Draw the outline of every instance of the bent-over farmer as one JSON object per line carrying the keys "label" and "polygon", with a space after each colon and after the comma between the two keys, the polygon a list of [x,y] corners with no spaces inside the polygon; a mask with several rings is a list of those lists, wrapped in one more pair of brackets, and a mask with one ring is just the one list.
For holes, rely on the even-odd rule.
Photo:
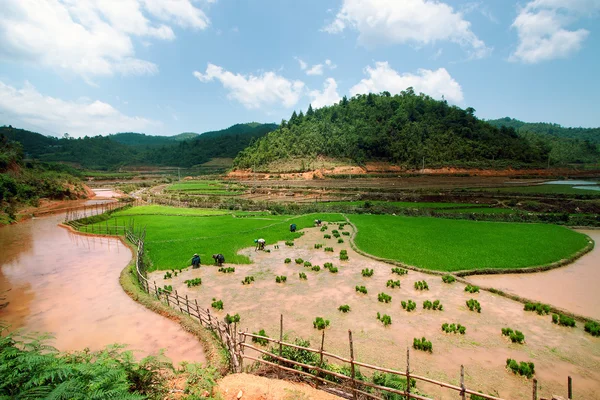
{"label": "bent-over farmer", "polygon": [[196,253],[195,253],[192,258],[192,268],[195,269],[199,268],[200,267],[200,263],[201,261],[200,256]]}
{"label": "bent-over farmer", "polygon": [[220,254],[213,254],[212,257],[214,260],[215,261],[215,265],[222,266],[225,260],[223,255],[219,253]]}

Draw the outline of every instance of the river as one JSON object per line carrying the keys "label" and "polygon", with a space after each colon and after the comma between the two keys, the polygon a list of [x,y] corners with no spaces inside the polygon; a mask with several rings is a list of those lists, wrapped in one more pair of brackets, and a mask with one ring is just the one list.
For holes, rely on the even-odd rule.
{"label": "river", "polygon": [[50,344],[63,351],[82,350],[87,347],[95,351],[113,343],[127,344],[138,358],[158,353],[159,349],[165,349],[165,354],[177,364],[181,361],[204,362],[205,358],[202,346],[196,337],[182,329],[180,325],[151,311],[134,301],[124,292],[119,283],[120,272],[131,260],[132,254],[129,248],[115,238],[81,236],[57,225],[64,219],[64,214],[56,214],[0,228],[0,292],[10,289],[6,294],[9,306],[0,311],[0,321],[9,323],[12,330],[22,328],[27,331],[48,332],[55,336]]}

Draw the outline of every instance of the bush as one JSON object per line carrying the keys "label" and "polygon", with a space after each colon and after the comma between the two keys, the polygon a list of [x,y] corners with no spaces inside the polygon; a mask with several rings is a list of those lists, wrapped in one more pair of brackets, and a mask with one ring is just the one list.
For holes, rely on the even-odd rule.
{"label": "bush", "polygon": [[391,268],[391,272],[400,275],[404,275],[408,274],[408,270],[402,268],[394,267],[395,268]]}
{"label": "bush", "polygon": [[217,302],[216,298],[213,298],[212,301],[211,306],[216,309],[219,310],[223,310],[224,306],[223,307],[223,302],[222,300],[218,300]]}
{"label": "bush", "polygon": [[386,287],[395,288],[400,288],[401,286],[401,284],[399,280],[396,280],[396,281],[389,279],[386,283]]}
{"label": "bush", "polygon": [[346,313],[350,311],[350,306],[346,304],[347,305],[342,305],[337,309],[340,311],[344,313]]}
{"label": "bush", "polygon": [[240,320],[240,315],[236,313],[237,314],[233,315],[227,314],[225,317],[225,321],[227,324],[238,323]]}
{"label": "bush", "polygon": [[[394,389],[401,391],[406,391],[407,387],[407,379],[394,374],[387,373],[375,372],[373,375],[372,380],[374,384]],[[405,400],[405,397],[394,393],[388,392],[382,392],[383,400]],[[410,378],[411,393],[420,394],[416,389],[416,380]]]}
{"label": "bush", "polygon": [[[286,359],[305,364],[316,366],[319,362],[319,355],[310,351],[283,345],[282,348],[282,357]],[[295,338],[294,344],[301,347],[310,347],[310,341],[299,338]],[[279,354],[279,346],[274,346],[269,349],[270,353],[277,355]],[[263,358],[267,361],[274,362],[278,362],[278,360],[267,355],[263,355]],[[291,364],[283,362],[282,365],[292,368],[300,368]]]}
{"label": "bush", "polygon": [[527,311],[533,311],[537,312],[538,315],[546,315],[550,313],[550,306],[545,304],[539,303],[533,303],[529,302],[524,305],[524,310]]}
{"label": "bush", "polygon": [[340,243],[344,243],[344,240],[342,238],[338,238],[338,241],[336,242]]}
{"label": "bush", "polygon": [[300,272],[299,275],[299,279],[303,280],[307,280],[307,276],[304,272]]}
{"label": "bush", "polygon": [[276,280],[275,278],[276,283],[285,283],[287,279],[287,277],[285,276],[276,276]]}
{"label": "bush", "polygon": [[367,294],[367,290],[365,286],[356,286],[355,289],[358,292],[365,294]]}
{"label": "bush", "polygon": [[480,304],[477,300],[471,299],[465,302],[470,311],[476,311],[479,313],[481,312],[481,308]]}
{"label": "bush", "polygon": [[600,336],[600,324],[594,321],[587,321],[585,325],[584,330],[589,333],[593,336]]}
{"label": "bush", "polygon": [[430,309],[442,311],[443,310],[443,306],[438,299],[433,302],[429,301],[430,300],[425,300],[423,303],[423,308],[426,309]]}
{"label": "bush", "polygon": [[290,258],[286,258],[284,261],[284,263],[288,264],[291,263],[291,259]]}
{"label": "bush", "polygon": [[305,261],[304,263],[304,267],[311,267],[312,265],[313,264],[309,261]]}
{"label": "bush", "polygon": [[576,323],[574,319],[565,315],[561,314],[553,314],[552,317],[552,322],[559,325],[570,327],[575,327]]}
{"label": "bush", "polygon": [[382,292],[378,294],[378,300],[379,302],[383,302],[388,303],[392,301],[392,297]]}
{"label": "bush", "polygon": [[362,276],[365,277],[369,277],[373,276],[375,270],[366,268],[361,271]]}
{"label": "bush", "polygon": [[465,287],[465,291],[471,293],[478,293],[480,288],[478,286],[474,286],[469,284]]}
{"label": "bush", "polygon": [[331,239],[331,235],[327,234],[325,234],[324,237],[326,239]]}
{"label": "bush", "polygon": [[326,252],[334,252],[334,249],[331,247],[325,247],[324,250]]}
{"label": "bush", "polygon": [[456,278],[452,275],[448,275],[450,274],[442,276],[442,280],[445,284],[446,283],[450,284],[456,281]]}
{"label": "bush", "polygon": [[382,316],[378,311],[377,315],[377,319],[382,322],[384,326],[387,326],[391,324],[392,322],[391,318],[389,315],[385,314]]}
{"label": "bush", "polygon": [[323,247],[323,244],[314,244],[314,247],[315,249],[319,249]]}
{"label": "bush", "polygon": [[287,246],[294,246],[294,242],[292,241],[286,241],[285,244]]}
{"label": "bush", "polygon": [[304,262],[305,261],[301,258],[297,258],[296,260],[295,258],[295,263],[298,264],[303,264]]}
{"label": "bush", "polygon": [[315,265],[311,267],[311,270],[317,272],[321,270],[319,269],[321,269],[319,265]]}
{"label": "bush", "polygon": [[349,259],[348,255],[347,254],[347,250],[341,250],[340,253],[340,260],[344,261]]}
{"label": "bush", "polygon": [[422,339],[414,338],[413,341],[413,348],[424,351],[432,352],[432,344],[429,340],[428,342],[425,337],[420,338]]}
{"label": "bush", "polygon": [[242,282],[243,285],[248,285],[255,281],[253,276],[246,276]]}
{"label": "bush", "polygon": [[410,300],[407,301],[409,302],[403,301],[401,301],[402,308],[409,312],[410,312],[416,309],[416,304],[414,301]]}
{"label": "bush", "polygon": [[235,272],[235,268],[233,267],[220,267],[218,270],[218,272],[227,273],[231,273]]}
{"label": "bush", "polygon": [[315,321],[313,323],[314,328],[316,328],[319,330],[325,329],[328,325],[329,327],[330,322],[329,320],[325,320],[321,317],[316,317]]}
{"label": "bush", "polygon": [[[267,345],[269,341],[268,340],[264,338],[260,338],[252,337],[252,342],[257,343],[264,346],[265,345]],[[254,335],[263,336],[267,338],[269,337],[266,333],[264,329],[262,329],[258,332],[253,332]]]}
{"label": "bush", "polygon": [[189,280],[185,280],[184,283],[187,284],[187,287],[191,287],[198,286],[202,284],[202,282],[201,278],[196,278]]}
{"label": "bush", "polygon": [[521,362],[519,363],[515,360],[510,358],[506,360],[506,366],[515,374],[526,376],[527,378],[531,378],[535,373],[534,364],[531,362]]}
{"label": "bush", "polygon": [[416,281],[414,284],[414,288],[417,290],[429,290],[429,288],[427,282],[423,280],[424,281]]}

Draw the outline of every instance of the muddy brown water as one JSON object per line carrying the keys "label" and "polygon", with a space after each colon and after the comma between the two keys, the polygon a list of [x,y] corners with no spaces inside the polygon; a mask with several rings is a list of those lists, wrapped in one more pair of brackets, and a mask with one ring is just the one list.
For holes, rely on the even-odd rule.
{"label": "muddy brown water", "polygon": [[475,284],[499,289],[507,293],[515,294],[529,299],[549,304],[580,315],[600,320],[600,247],[600,230],[579,230],[579,232],[586,234],[596,243],[596,248],[573,263],[561,268],[539,273],[524,274],[481,275],[466,278]]}
{"label": "muddy brown water", "polygon": [[10,304],[0,312],[0,321],[9,323],[12,331],[21,328],[27,331],[48,332],[56,337],[49,343],[63,351],[82,350],[87,347],[97,350],[114,343],[126,344],[130,350],[134,350],[137,358],[153,354],[164,348],[167,356],[177,363],[181,361],[200,362],[206,361],[202,347],[196,337],[185,331],[176,323],[152,312],[128,297],[119,284],[119,274],[132,258],[131,250],[115,238],[81,236],[56,225],[64,219],[63,213],[0,228],[0,292],[10,289],[6,294]]}
{"label": "muddy brown water", "polygon": [[[241,315],[241,328],[254,332],[264,328],[270,337],[279,337],[279,315],[284,314],[284,332],[290,340],[300,337],[310,340],[312,347],[319,347],[321,333],[313,328],[313,320],[319,315],[332,322],[326,330],[325,350],[349,357],[348,330],[352,330],[356,356],[361,361],[400,370],[406,369],[406,348],[412,346],[413,338],[424,336],[433,343],[433,354],[411,350],[411,369],[413,373],[455,384],[459,384],[461,363],[465,366],[466,387],[501,396],[506,399],[531,399],[532,381],[513,374],[505,369],[506,358],[534,362],[539,386],[539,396],[550,398],[552,394],[566,395],[567,376],[573,377],[576,399],[600,399],[600,339],[585,333],[581,324],[574,328],[559,327],[551,323],[551,317],[523,311],[522,304],[488,292],[470,294],[465,292],[463,284],[444,284],[439,277],[410,271],[406,276],[391,274],[391,266],[356,254],[347,243],[340,244],[334,239],[324,239],[318,228],[311,228],[290,248],[279,242],[279,250],[269,245],[270,253],[242,250],[255,263],[248,265],[235,265],[235,273],[222,274],[213,266],[204,266],[197,270],[189,269],[172,279],[164,280],[161,271],[151,274],[158,284],[170,284],[182,294],[197,299],[199,304],[208,307],[213,298],[224,300],[224,310],[215,313],[221,317],[228,313]],[[457,393],[426,383],[418,383],[420,390],[439,399],[458,399]],[[336,275],[324,269],[317,273],[294,263],[294,258],[302,258],[322,267],[325,262],[331,262],[340,269]],[[514,344],[500,334],[503,326],[521,330],[525,336],[526,344]],[[467,335],[445,334],[440,330],[443,322],[463,324],[467,327]],[[442,301],[444,311],[429,311],[422,308],[423,300]],[[477,299],[483,308],[480,314],[468,310],[464,302],[471,298]],[[409,313],[402,309],[400,302],[409,298],[417,303],[417,310]],[[376,312],[391,315],[392,324],[385,328],[376,318]],[[202,286],[187,289],[183,280],[202,277]],[[426,280],[431,290],[419,292],[413,286],[416,280]],[[378,303],[377,295],[381,291],[393,296],[390,304]],[[314,249],[315,242],[334,247],[334,254]],[[388,279],[401,280],[401,288],[391,289],[385,286]],[[374,276],[368,279],[360,275],[363,268],[374,268]],[[240,283],[247,274],[256,277],[253,284],[244,286]],[[349,304],[352,310],[345,315],[336,309],[343,304]],[[350,260],[339,261],[340,249],[347,249]],[[357,294],[355,285],[366,285],[368,295]],[[276,284],[276,275],[287,275],[286,284]],[[306,272],[308,281],[299,280],[298,272]],[[293,259],[291,265],[283,262],[286,257]]]}

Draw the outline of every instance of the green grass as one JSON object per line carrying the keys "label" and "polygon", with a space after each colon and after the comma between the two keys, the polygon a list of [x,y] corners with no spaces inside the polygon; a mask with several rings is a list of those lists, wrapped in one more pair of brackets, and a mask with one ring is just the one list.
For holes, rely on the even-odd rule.
{"label": "green grass", "polygon": [[[152,269],[165,270],[188,267],[192,254],[197,253],[201,256],[202,264],[213,264],[211,254],[222,253],[225,257],[226,263],[249,263],[249,259],[236,253],[243,248],[254,247],[254,239],[264,238],[269,246],[278,241],[292,240],[301,236],[299,232],[291,233],[288,226],[294,222],[299,229],[314,226],[314,219],[318,218],[324,221],[342,221],[341,214],[311,214],[303,216],[250,216],[243,218],[235,218],[231,215],[201,216],[194,217],[162,215],[170,212],[170,207],[156,206],[147,207],[157,207],[154,215],[133,215],[127,212],[137,210],[135,208],[124,211],[122,215],[115,213],[108,222],[100,222],[100,226],[117,224],[126,225],[133,220],[136,227],[146,227],[146,253],[152,262]],[[194,209],[176,209],[193,211]]]}
{"label": "green grass", "polygon": [[486,268],[521,268],[548,264],[568,257],[585,247],[588,242],[587,236],[559,226],[547,224],[502,223],[418,217],[383,216],[377,215],[349,215],[350,220],[359,228],[355,241],[357,246],[364,251],[373,255],[398,261],[411,265],[427,269],[446,271],[453,271]]}
{"label": "green grass", "polygon": [[134,207],[114,213],[113,216],[128,216],[151,215],[161,215],[184,216],[182,215],[191,216],[227,215],[233,213],[227,210],[192,208],[182,208],[165,206],[155,205],[149,205],[147,206]]}
{"label": "green grass", "polygon": [[557,184],[539,184],[541,185],[529,186],[525,186],[505,187],[493,188],[473,189],[471,190],[478,191],[496,192],[505,193],[537,194],[563,194],[570,195],[568,194],[585,195],[595,195],[600,196],[600,192],[596,190],[576,189],[569,185]]}
{"label": "green grass", "polygon": [[176,192],[179,191],[188,194],[235,194],[243,191],[244,187],[234,183],[206,180],[208,181],[186,181],[173,184],[166,188],[167,191],[172,191]]}
{"label": "green grass", "polygon": [[[485,205],[481,205],[468,203],[452,203],[430,202],[411,202],[389,201],[391,202],[376,200],[371,201],[366,201],[374,205],[387,205],[402,208],[434,209],[457,208],[464,208],[485,207]],[[321,203],[327,206],[347,206],[362,207],[365,205],[365,201],[334,201],[332,202]]]}
{"label": "green grass", "polygon": [[461,214],[465,213],[488,214],[513,214],[519,211],[508,208],[497,208],[479,207],[477,208],[471,208],[449,209],[445,209],[435,210],[437,211],[445,213]]}

